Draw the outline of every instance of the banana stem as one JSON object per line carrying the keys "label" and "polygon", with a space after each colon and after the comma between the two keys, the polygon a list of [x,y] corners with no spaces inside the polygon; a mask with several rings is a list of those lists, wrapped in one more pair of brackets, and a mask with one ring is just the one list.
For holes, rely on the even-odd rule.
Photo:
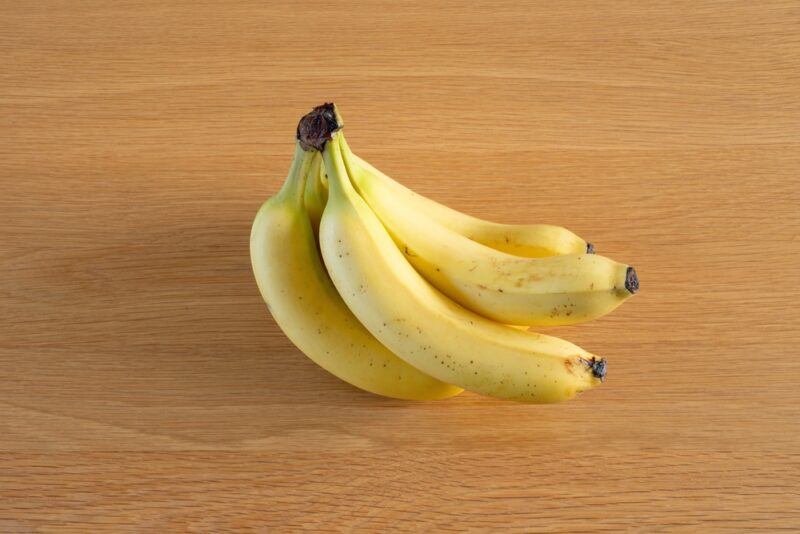
{"label": "banana stem", "polygon": [[315,152],[305,151],[299,142],[295,145],[295,152],[290,170],[286,180],[276,197],[287,202],[303,202],[305,187]]}
{"label": "banana stem", "polygon": [[340,144],[341,134],[336,134],[329,144],[328,142],[323,152],[323,159],[328,176],[329,192],[329,198],[335,198],[340,197],[354,191],[343,159]]}

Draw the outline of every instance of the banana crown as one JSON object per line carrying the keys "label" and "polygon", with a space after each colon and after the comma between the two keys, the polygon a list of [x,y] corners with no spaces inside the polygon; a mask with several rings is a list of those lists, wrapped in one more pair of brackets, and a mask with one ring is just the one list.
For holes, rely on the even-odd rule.
{"label": "banana crown", "polygon": [[293,207],[258,215],[251,234],[251,256],[259,287],[281,329],[311,359],[341,379],[373,393],[405,399],[436,399],[452,396],[463,390],[528,403],[559,402],[598,385],[606,379],[606,361],[563,339],[528,331],[526,327],[574,324],[592,320],[611,312],[640,288],[634,267],[595,255],[593,245],[567,229],[549,224],[505,225],[467,215],[412,192],[353,153],[343,135],[343,119],[334,103],[323,103],[301,118],[297,127],[295,153],[286,182],[273,200]]}

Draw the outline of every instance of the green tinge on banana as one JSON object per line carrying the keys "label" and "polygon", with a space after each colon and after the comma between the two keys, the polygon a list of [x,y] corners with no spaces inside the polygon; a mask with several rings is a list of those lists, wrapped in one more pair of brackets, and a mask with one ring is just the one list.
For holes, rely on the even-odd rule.
{"label": "green tinge on banana", "polygon": [[463,306],[490,319],[509,324],[535,326],[569,325],[589,321],[610,313],[638,289],[635,271],[632,267],[595,254],[573,254],[540,258],[524,258],[502,252],[467,238],[443,225],[423,212],[414,210],[411,203],[398,201],[395,191],[385,187],[385,181],[358,162],[347,147],[345,139],[341,136],[344,163],[350,178],[360,194],[382,222],[410,263],[435,287]]}
{"label": "green tinge on banana", "polygon": [[304,205],[304,187],[315,153],[304,151],[298,144],[290,173],[281,191],[262,206],[254,221],[250,241],[252,267],[261,293],[277,323],[290,340],[313,361],[337,377],[357,387],[376,394],[403,399],[426,400],[447,398],[460,393],[461,389],[443,382],[418,370],[393,354],[369,333],[350,311],[331,282],[319,255],[314,232]]}
{"label": "green tinge on banana", "polygon": [[332,118],[335,114],[332,104],[326,112],[333,127],[318,134],[314,144],[324,146],[323,156],[329,180],[329,195],[320,226],[320,243],[325,262],[334,284],[352,312],[380,342],[411,365],[440,380],[485,395],[533,403],[562,401],[599,384],[605,375],[605,361],[566,341],[550,336],[521,331],[484,318],[455,303],[432,286],[412,267],[375,214],[352,186],[340,144],[342,135]]}

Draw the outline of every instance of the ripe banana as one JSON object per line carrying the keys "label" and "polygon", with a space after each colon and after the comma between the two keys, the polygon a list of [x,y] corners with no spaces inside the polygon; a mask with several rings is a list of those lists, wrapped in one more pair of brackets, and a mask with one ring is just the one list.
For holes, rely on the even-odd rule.
{"label": "ripe banana", "polygon": [[372,187],[382,195],[393,198],[394,202],[405,207],[407,211],[423,214],[439,224],[474,241],[497,250],[518,256],[536,258],[571,254],[594,253],[594,246],[567,229],[559,226],[543,224],[532,224],[522,225],[504,224],[483,220],[460,212],[414,192],[386,175],[364,160],[350,152],[350,158],[362,171],[371,176]]}
{"label": "ripe banana", "polygon": [[426,282],[408,262],[379,220],[351,185],[340,145],[339,119],[332,105],[325,105],[320,113],[328,113],[330,124],[320,126],[320,121],[309,120],[306,127],[297,129],[308,137],[306,144],[324,150],[323,155],[329,182],[329,195],[320,226],[320,243],[325,262],[334,284],[351,310],[375,337],[396,354],[415,367],[443,381],[485,395],[533,403],[562,401],[599,384],[605,376],[605,361],[564,340],[549,336],[521,331],[490,321],[456,304]]}
{"label": "ripe banana", "polygon": [[278,325],[296,346],[317,364],[346,382],[373,393],[395,398],[420,400],[445,398],[458,394],[461,389],[442,382],[416,369],[393,354],[373,337],[350,312],[331,282],[321,260],[312,228],[304,206],[304,186],[314,153],[304,151],[298,143],[290,173],[281,191],[262,206],[253,223],[250,241],[252,267],[261,293]]}
{"label": "ripe banana", "polygon": [[[596,252],[594,246],[567,229],[559,226],[544,224],[528,224],[520,225],[496,223],[484,220],[465,214],[412,191],[383,173],[355,154],[350,152],[351,159],[376,182],[373,186],[381,189],[383,194],[394,198],[395,202],[405,205],[407,210],[424,214],[440,224],[472,240],[508,254],[524,257],[543,257]],[[327,195],[327,180],[322,172],[322,178],[314,187],[320,189],[321,193],[315,191],[313,195]]]}
{"label": "ripe banana", "polygon": [[638,289],[638,279],[632,267],[595,254],[574,254],[541,258],[524,258],[499,251],[469,239],[437,222],[426,214],[409,210],[410,203],[397,202],[395,192],[385,187],[383,180],[358,162],[347,147],[344,135],[339,133],[343,160],[349,176],[359,193],[383,223],[411,264],[435,287],[463,306],[493,320],[514,325],[545,326],[568,325],[592,320],[611,312]]}

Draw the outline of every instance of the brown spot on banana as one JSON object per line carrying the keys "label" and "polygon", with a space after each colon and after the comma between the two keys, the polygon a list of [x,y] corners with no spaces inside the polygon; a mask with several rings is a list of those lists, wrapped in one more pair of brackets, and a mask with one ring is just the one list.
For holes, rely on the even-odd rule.
{"label": "brown spot on banana", "polygon": [[403,250],[404,254],[411,257],[415,257],[416,255],[411,251],[407,245],[404,245]]}

